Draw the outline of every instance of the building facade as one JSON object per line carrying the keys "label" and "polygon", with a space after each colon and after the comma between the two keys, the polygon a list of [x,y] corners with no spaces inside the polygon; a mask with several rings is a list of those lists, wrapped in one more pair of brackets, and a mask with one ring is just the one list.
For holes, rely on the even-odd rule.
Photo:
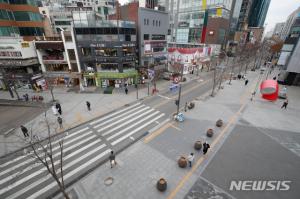
{"label": "building facade", "polygon": [[265,20],[269,7],[271,0],[253,0],[251,8],[249,15],[249,18],[248,23],[250,27],[262,27],[264,26]]}
{"label": "building facade", "polygon": [[[232,5],[232,1],[230,0],[213,1],[213,0],[202,1],[192,0],[188,1],[178,0],[173,0],[169,3],[170,21],[170,42],[175,42],[181,44],[200,44],[202,39],[201,38],[203,34],[202,31],[204,30],[204,34],[206,34],[206,38],[202,43],[208,43],[221,44],[228,33],[229,28],[230,12]],[[207,29],[202,29],[207,21]],[[214,30],[209,30],[210,26],[214,28]],[[211,31],[211,37],[207,34]],[[205,11],[207,11],[207,15],[205,15]]]}
{"label": "building facade", "polygon": [[166,69],[167,65],[167,45],[168,23],[168,13],[161,11],[143,8],[138,8],[138,27],[139,49],[139,65],[143,67],[148,67],[153,64],[158,70],[158,68],[162,69]]}
{"label": "building facade", "polygon": [[134,22],[115,20],[107,20],[109,21],[98,20],[94,12],[90,12],[73,12],[73,18],[74,30],[78,54],[79,55],[80,69],[83,73],[85,86],[118,87],[122,86],[124,84],[131,84],[136,83],[137,78],[136,63],[136,26]]}
{"label": "building facade", "polygon": [[284,22],[280,23],[276,23],[276,24],[273,31],[272,36],[279,37],[277,38],[282,38],[282,35],[285,24]]}
{"label": "building facade", "polygon": [[288,18],[285,23],[284,27],[282,31],[282,35],[281,39],[284,40],[288,37],[292,26],[294,23],[300,12],[300,7],[298,8],[288,16]]}
{"label": "building facade", "polygon": [[41,68],[44,75],[53,86],[58,86],[60,85],[69,87],[70,86],[75,86],[79,85],[81,78],[78,54],[76,50],[75,40],[73,32],[64,31],[60,31],[60,36],[52,37],[41,37],[34,41],[35,46],[37,53],[38,58],[41,65]]}
{"label": "building facade", "polygon": [[39,12],[37,5],[37,1],[33,0],[1,0],[0,3],[0,36],[22,36],[26,40],[33,40],[35,36],[39,36],[43,35],[44,31],[43,26],[42,17]]}
{"label": "building facade", "polygon": [[42,78],[41,73],[42,73],[35,49],[32,41],[24,41],[22,37],[1,37],[0,40],[0,88],[4,89],[8,89],[9,85],[14,85],[17,87],[23,87],[23,86],[32,88],[38,79]]}

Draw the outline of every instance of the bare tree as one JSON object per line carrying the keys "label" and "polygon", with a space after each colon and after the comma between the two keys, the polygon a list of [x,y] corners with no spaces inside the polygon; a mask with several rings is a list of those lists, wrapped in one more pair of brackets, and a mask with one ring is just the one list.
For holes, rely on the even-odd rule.
{"label": "bare tree", "polygon": [[33,135],[32,129],[31,127],[30,145],[31,143],[30,148],[32,149],[33,153],[29,154],[32,158],[37,160],[46,168],[48,172],[53,178],[56,182],[58,186],[60,191],[66,199],[71,199],[66,191],[66,189],[64,180],[63,165],[63,157],[64,155],[63,150],[64,150],[63,146],[64,138],[60,139],[58,143],[59,147],[59,163],[58,165],[54,158],[58,155],[54,156],[53,151],[53,143],[52,145],[53,137],[51,136],[51,132],[50,125],[47,119],[46,114],[46,110],[45,113],[45,122],[47,129],[47,138],[44,140],[40,141],[38,137],[34,136]]}

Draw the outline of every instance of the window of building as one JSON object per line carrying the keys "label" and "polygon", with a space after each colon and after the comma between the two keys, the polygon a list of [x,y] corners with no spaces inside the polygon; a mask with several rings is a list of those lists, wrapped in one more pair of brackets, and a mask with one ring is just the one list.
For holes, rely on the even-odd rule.
{"label": "window of building", "polygon": [[55,21],[55,25],[71,25],[71,21]]}
{"label": "window of building", "polygon": [[149,19],[147,19],[147,25],[149,25]]}
{"label": "window of building", "polygon": [[225,39],[225,35],[226,33],[225,29],[221,28],[219,30],[218,39],[218,43],[223,43]]}
{"label": "window of building", "polygon": [[144,34],[144,40],[149,40],[150,36],[149,38],[149,34]]}
{"label": "window of building", "polygon": [[10,4],[24,4],[28,5],[37,6],[37,1],[35,0],[9,0]]}
{"label": "window of building", "polygon": [[156,26],[158,26],[158,21],[156,19]]}
{"label": "window of building", "polygon": [[146,19],[144,19],[144,25],[146,25]]}
{"label": "window of building", "polygon": [[44,32],[44,29],[39,27],[19,27],[20,35],[23,36],[42,36]]}
{"label": "window of building", "polygon": [[155,20],[153,20],[153,27],[155,24]]}
{"label": "window of building", "polygon": [[15,11],[14,14],[15,20],[18,21],[42,21],[42,18],[40,14],[38,13],[31,12],[21,11]]}
{"label": "window of building", "polygon": [[161,23],[159,19],[159,21],[159,28]]}
{"label": "window of building", "polygon": [[3,26],[1,27],[0,28],[0,36],[11,36],[15,34],[19,34],[19,29],[15,27]]}
{"label": "window of building", "polygon": [[125,41],[131,41],[131,35],[125,35]]}
{"label": "window of building", "polygon": [[8,0],[0,0],[0,3],[8,3],[10,1]]}

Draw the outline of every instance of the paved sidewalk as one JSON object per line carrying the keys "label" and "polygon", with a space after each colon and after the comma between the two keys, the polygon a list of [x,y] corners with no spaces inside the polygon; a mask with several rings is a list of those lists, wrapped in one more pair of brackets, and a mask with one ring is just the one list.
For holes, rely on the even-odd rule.
{"label": "paved sidewalk", "polygon": [[[281,110],[280,108],[282,101],[270,102],[261,99],[259,92],[252,102],[250,93],[254,90],[260,72],[248,72],[247,77],[250,81],[246,87],[243,80],[234,80],[231,85],[224,83],[225,88],[217,92],[214,98],[209,97],[210,92],[203,96],[199,97],[199,101],[195,101],[196,105],[194,109],[185,113],[186,121],[178,124],[172,123],[168,126],[156,131],[151,135],[133,145],[126,150],[117,155],[118,164],[116,168],[111,169],[108,162],[100,167],[96,170],[67,189],[76,198],[84,199],[93,198],[117,199],[130,198],[156,199],[165,198],[171,199],[210,198],[234,198],[231,194],[212,184],[204,178],[199,177],[228,136],[235,125],[229,126],[226,130],[225,135],[221,137],[220,142],[216,143],[217,136],[223,132],[224,128],[219,129],[214,127],[216,119],[224,119],[225,126],[230,123],[233,117],[245,103],[245,110],[237,115],[238,124],[242,122],[246,119],[258,126],[267,127],[269,123],[273,123],[272,128],[276,128],[288,130],[299,132],[300,124],[299,106],[300,100],[300,87],[288,87],[288,94],[290,102],[287,110]],[[196,157],[193,168],[180,169],[177,165],[177,160],[180,155],[186,155],[191,152],[194,152]],[[212,146],[207,156],[205,157],[193,149],[193,143],[198,139],[208,141]],[[168,187],[167,191],[162,193],[156,190],[156,181],[162,177],[167,179]],[[215,129],[215,134],[213,138],[207,138],[205,134],[207,128],[211,128]],[[112,185],[105,185],[105,180],[110,177],[114,179]],[[194,195],[201,190],[203,195]],[[287,125],[281,126],[283,122],[288,122]],[[287,126],[291,123],[295,124],[292,126]],[[280,119],[281,123],[277,123]]]}
{"label": "paved sidewalk", "polygon": [[[288,87],[288,94],[290,102],[287,110],[280,110],[281,100],[274,102],[269,102],[260,98],[259,91],[253,101],[249,100],[257,82],[259,72],[248,72],[247,76],[249,83],[246,87],[243,80],[233,80],[231,86],[224,82],[224,88],[217,92],[216,96],[212,99],[209,95],[211,91],[207,92],[207,94],[198,98],[194,109],[185,113],[186,119],[183,123],[169,123],[140,141],[130,147],[116,156],[118,164],[116,168],[111,169],[108,162],[67,189],[75,196],[80,199],[97,198],[113,199],[134,198],[153,199],[166,198],[191,199],[193,195],[186,195],[193,192],[192,186],[196,183],[194,187],[208,183],[205,179],[201,179],[205,183],[199,181],[199,177],[210,161],[224,142],[228,135],[235,125],[234,124],[221,128],[214,127],[216,119],[223,119],[225,126],[231,123],[235,118],[240,124],[245,118],[256,125],[266,127],[268,126],[267,120],[274,124],[272,128],[284,128],[292,131],[300,128],[300,119],[299,110],[300,96],[299,87]],[[180,155],[187,155],[191,152],[194,152],[196,157],[193,168],[182,169],[177,166],[177,160]],[[197,139],[206,140],[213,146],[206,157],[193,149],[193,144]],[[202,187],[207,195],[203,198],[214,197],[233,198],[230,194],[216,186],[213,192],[209,192]],[[156,190],[156,182],[161,177],[166,178],[168,185],[167,191],[162,193]],[[207,138],[205,133],[208,128],[214,128],[215,134],[213,138]],[[105,180],[110,177],[114,178],[112,185],[105,185]],[[281,124],[288,121],[295,124],[291,126]],[[240,112],[242,106],[246,107],[244,111]],[[266,115],[275,115],[275,117],[266,117]],[[279,119],[282,123],[276,123]]]}
{"label": "paved sidewalk", "polygon": [[[85,93],[67,92],[67,88],[55,88],[53,92],[56,100],[61,103],[62,109],[63,129],[60,129],[57,120],[57,116],[54,115],[51,109],[46,108],[45,110],[50,127],[51,133],[52,135],[63,131],[81,124],[94,118],[104,115],[125,105],[135,102],[137,99],[136,89],[132,86],[128,86],[129,92],[127,96],[123,89],[114,89],[114,94],[92,93]],[[20,130],[17,125],[14,133],[10,133],[10,136],[4,136],[4,132],[0,133],[0,139],[2,140],[0,143],[0,157],[4,155],[25,147],[27,145]],[[29,130],[32,129],[32,134],[37,136],[41,139],[48,137],[45,119],[45,114],[43,113],[25,125]],[[20,96],[26,93],[30,96],[35,95],[39,95],[43,96],[45,102],[50,102],[52,99],[50,91],[46,91],[38,93],[32,91],[19,89],[18,91]],[[159,93],[167,92],[171,83],[170,81],[164,80],[160,80],[156,83]],[[139,100],[148,97],[148,91],[147,84],[139,87],[138,94]],[[184,83],[187,83],[194,79],[205,77],[208,73],[203,71],[199,76],[193,75],[186,75],[187,81]],[[0,99],[11,99],[11,98],[8,92],[0,91]],[[91,102],[91,111],[88,111],[86,105],[86,101]],[[151,93],[153,86],[150,84],[150,98],[152,94]]]}

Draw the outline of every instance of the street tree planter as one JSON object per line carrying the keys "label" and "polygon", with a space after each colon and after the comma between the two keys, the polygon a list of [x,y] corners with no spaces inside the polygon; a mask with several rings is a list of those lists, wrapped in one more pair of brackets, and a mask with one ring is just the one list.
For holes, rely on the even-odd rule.
{"label": "street tree planter", "polygon": [[157,182],[157,186],[156,186],[159,191],[164,192],[167,188],[167,182],[164,178],[160,178]]}
{"label": "street tree planter", "polygon": [[222,127],[223,126],[223,122],[220,118],[218,121],[217,119],[216,126],[218,127]]}
{"label": "street tree planter", "polygon": [[206,133],[207,137],[212,137],[214,132],[213,133],[213,129],[208,129],[207,131],[207,135]]}
{"label": "street tree planter", "polygon": [[202,142],[199,140],[195,142],[194,147],[195,150],[201,150],[202,146]]}
{"label": "street tree planter", "polygon": [[185,168],[187,165],[187,159],[183,156],[181,156],[178,161],[178,166],[182,168]]}

